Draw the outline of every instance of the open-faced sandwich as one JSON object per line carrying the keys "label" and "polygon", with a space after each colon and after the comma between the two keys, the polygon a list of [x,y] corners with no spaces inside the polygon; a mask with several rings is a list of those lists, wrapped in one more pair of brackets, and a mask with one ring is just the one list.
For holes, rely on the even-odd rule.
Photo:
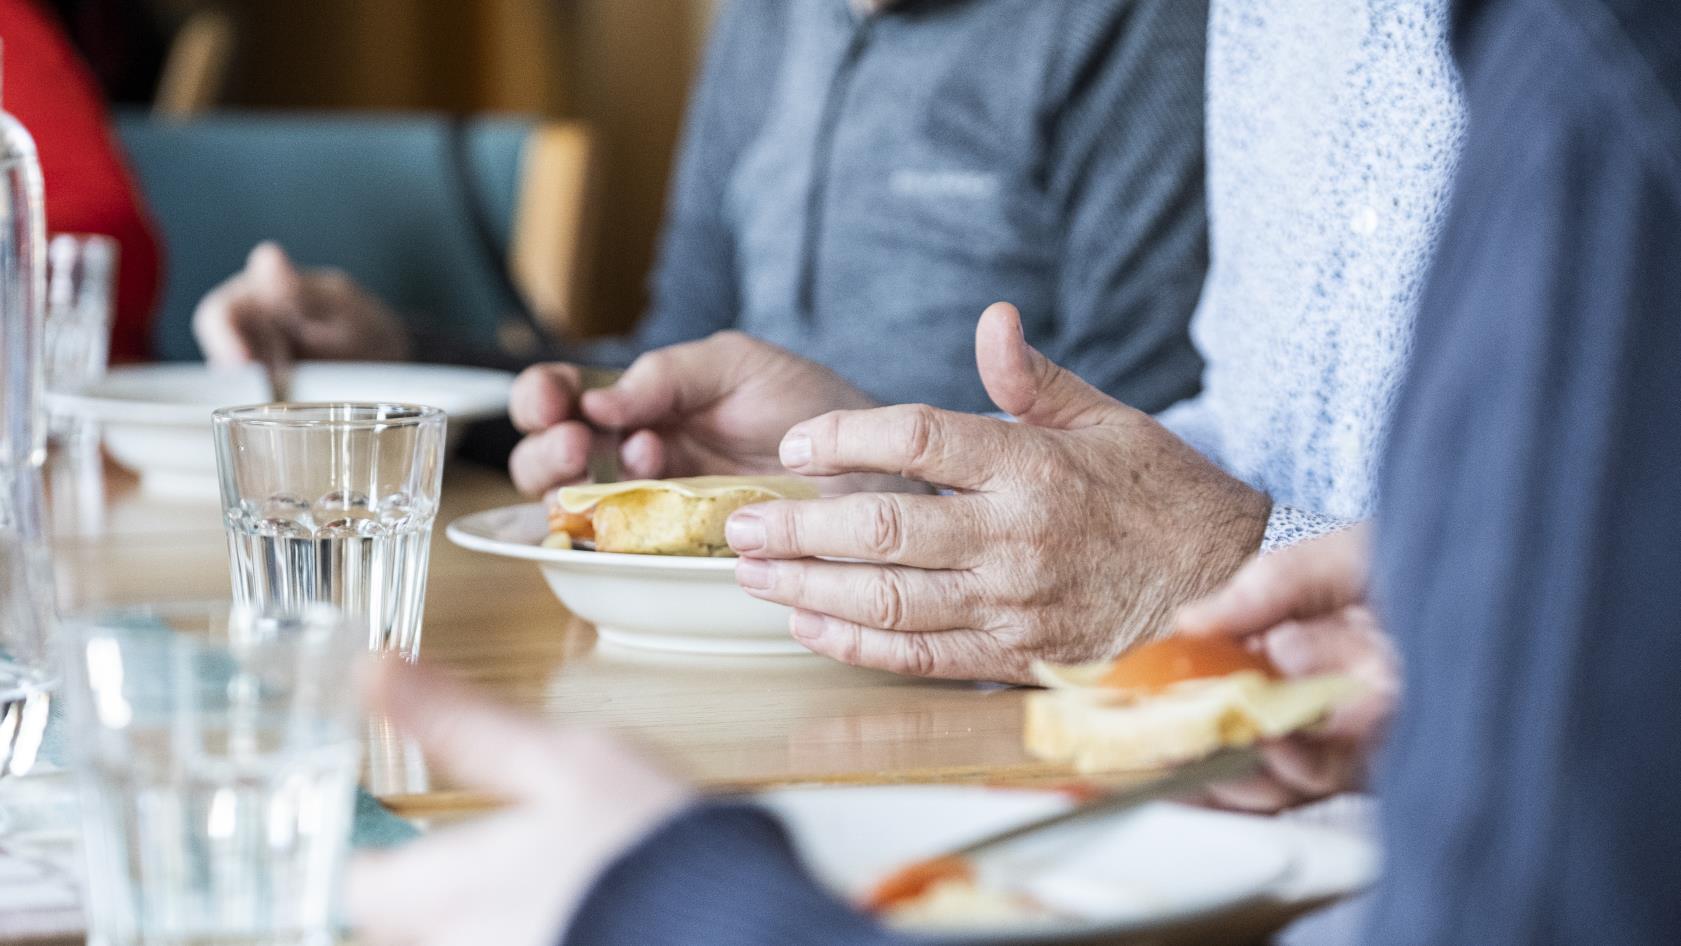
{"label": "open-faced sandwich", "polygon": [[1113,662],[1073,666],[1037,665],[1034,672],[1048,690],[1028,695],[1024,736],[1028,750],[1042,759],[1069,762],[1082,773],[1152,768],[1199,758],[1220,750],[1283,736],[1323,721],[1336,705],[1359,693],[1357,682],[1337,674],[1284,680],[1267,659],[1225,638],[1171,637],[1135,648]]}
{"label": "open-faced sandwich", "polygon": [[980,883],[972,866],[960,858],[946,857],[914,864],[887,877],[865,896],[860,907],[894,926],[928,929],[971,928],[1017,924],[1044,919],[1055,914],[1026,893],[996,889]]}
{"label": "open-faced sandwich", "polygon": [[815,499],[819,494],[808,481],[789,476],[706,476],[670,480],[644,480],[566,487],[557,492],[549,514],[550,535],[543,543],[546,547],[567,548],[592,541],[595,551],[678,556],[732,556],[723,531],[730,514],[745,506],[774,499]]}

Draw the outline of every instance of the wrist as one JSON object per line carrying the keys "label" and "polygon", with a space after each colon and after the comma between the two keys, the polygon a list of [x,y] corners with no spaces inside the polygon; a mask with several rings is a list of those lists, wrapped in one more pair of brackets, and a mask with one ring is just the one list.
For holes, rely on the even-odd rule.
{"label": "wrist", "polygon": [[1243,484],[1236,484],[1226,513],[1211,518],[1211,540],[1207,546],[1194,597],[1200,597],[1225,584],[1244,564],[1261,550],[1274,505],[1268,495]]}

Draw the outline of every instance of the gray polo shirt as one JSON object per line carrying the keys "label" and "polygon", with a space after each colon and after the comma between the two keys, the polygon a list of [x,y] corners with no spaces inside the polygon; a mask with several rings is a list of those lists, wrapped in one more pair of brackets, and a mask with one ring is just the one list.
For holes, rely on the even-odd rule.
{"label": "gray polo shirt", "polygon": [[1095,384],[1142,409],[1157,410],[1195,391],[1201,366],[1185,332],[1207,266],[1202,151],[1202,79],[1206,3],[1201,0],[904,0],[872,15],[847,0],[730,0],[723,9],[690,111],[652,287],[652,304],[634,342],[639,350],[737,327],[825,364],[879,399],[975,410],[991,408],[973,366],[974,321],[987,304],[1006,299],[1022,307],[1030,340]]}

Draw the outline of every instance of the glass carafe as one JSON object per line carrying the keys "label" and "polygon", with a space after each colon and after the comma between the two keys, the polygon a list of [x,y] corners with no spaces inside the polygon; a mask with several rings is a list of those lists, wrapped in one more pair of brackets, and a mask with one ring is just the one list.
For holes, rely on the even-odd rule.
{"label": "glass carafe", "polygon": [[27,131],[9,114],[0,111],[0,778],[25,773],[34,761],[46,723],[47,696],[54,678],[48,640],[54,617],[50,562],[44,527],[41,469],[45,456],[45,427],[41,399],[43,369],[42,344],[45,280],[43,183],[35,146]]}

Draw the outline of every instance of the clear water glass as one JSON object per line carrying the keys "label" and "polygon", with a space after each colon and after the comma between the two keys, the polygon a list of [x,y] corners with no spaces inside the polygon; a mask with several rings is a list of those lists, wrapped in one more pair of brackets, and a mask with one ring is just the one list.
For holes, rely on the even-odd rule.
{"label": "clear water glass", "polygon": [[115,240],[101,234],[53,234],[48,245],[47,305],[45,319],[45,381],[48,391],[73,391],[99,380],[107,370],[118,248]]}
{"label": "clear water glass", "polygon": [[359,644],[343,632],[340,616],[324,606],[299,615],[263,615],[223,605],[115,612],[65,620],[63,675],[72,760],[80,792],[89,941],[94,946],[249,944],[312,946],[333,943],[354,812],[360,755]]}
{"label": "clear water glass", "polygon": [[331,604],[343,613],[352,632],[364,637],[368,649],[416,658],[420,645],[428,559],[444,464],[446,416],[436,408],[396,404],[275,404],[218,410],[214,415],[217,455],[235,601],[253,608],[295,610],[311,603]]}
{"label": "clear water glass", "polygon": [[41,476],[46,432],[41,409],[42,365],[41,331],[44,291],[44,214],[41,175],[34,145],[27,132],[13,117],[0,111],[0,780],[26,773],[34,763],[46,725],[48,696],[54,681],[48,642],[53,626],[53,593],[44,519]]}
{"label": "clear water glass", "polygon": [[[48,245],[48,285],[45,324],[45,384],[48,392],[74,392],[98,381],[107,373],[118,245],[108,235],[60,234],[52,236]],[[49,466],[52,490],[52,528],[57,535],[95,535],[103,531],[105,489],[98,423],[72,414],[53,415],[48,437],[54,458]]]}

